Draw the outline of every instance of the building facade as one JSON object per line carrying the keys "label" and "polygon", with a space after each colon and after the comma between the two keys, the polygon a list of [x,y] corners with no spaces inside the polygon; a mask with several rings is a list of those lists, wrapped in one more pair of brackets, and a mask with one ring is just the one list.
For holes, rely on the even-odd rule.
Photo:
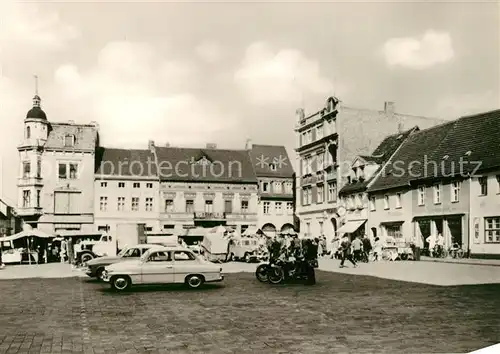
{"label": "building facade", "polygon": [[342,105],[338,99],[330,96],[327,100],[325,107],[311,115],[306,116],[303,109],[297,110],[297,123],[295,129],[297,136],[297,154],[299,170],[297,174],[296,186],[297,190],[297,214],[300,219],[301,233],[305,235],[324,235],[330,239],[334,237],[340,225],[337,200],[338,192],[347,183],[353,161],[359,155],[366,155],[372,151],[386,138],[387,134],[395,134],[416,127],[425,128],[433,126],[443,121],[437,119],[399,114],[394,111],[394,103],[386,101],[384,111],[378,111],[350,108]]}
{"label": "building facade", "polygon": [[4,236],[8,236],[16,233],[22,230],[21,220],[15,212],[14,208],[9,205],[0,199],[0,237]]}
{"label": "building facade", "polygon": [[[395,232],[404,233],[404,230],[398,230],[402,219],[401,210],[404,206],[408,207],[410,201],[402,190],[386,197],[380,198],[375,197],[369,198],[367,190],[376,179],[385,165],[398,150],[411,134],[419,131],[418,126],[407,131],[386,137],[371,155],[361,155],[355,158],[347,177],[347,182],[339,192],[339,204],[345,211],[340,217],[340,227],[338,231],[339,235],[346,234],[350,237],[368,235],[374,240],[376,236],[392,236]],[[387,222],[379,226],[374,226],[367,223],[370,214],[382,213],[379,217],[383,217]]]}
{"label": "building facade", "polygon": [[254,145],[249,149],[252,162],[258,182],[259,193],[258,222],[257,227],[263,231],[267,235],[273,235],[277,233],[289,230],[294,228],[294,204],[293,181],[294,171],[284,146],[262,145]]}
{"label": "building facade", "polygon": [[18,149],[20,159],[18,185],[18,199],[17,214],[21,216],[25,223],[34,228],[38,228],[48,233],[63,233],[67,231],[76,231],[89,232],[93,229],[94,185],[94,167],[95,151],[98,141],[98,127],[96,123],[84,125],[72,122],[62,123],[48,122],[45,112],[40,107],[41,99],[36,94],[33,99],[33,107],[27,114],[24,124],[24,137]]}

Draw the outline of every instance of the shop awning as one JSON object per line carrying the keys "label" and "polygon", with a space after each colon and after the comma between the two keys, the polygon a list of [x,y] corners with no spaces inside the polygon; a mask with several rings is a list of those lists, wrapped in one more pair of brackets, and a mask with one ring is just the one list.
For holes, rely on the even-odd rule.
{"label": "shop awning", "polygon": [[366,219],[362,219],[364,220],[349,221],[341,227],[338,229],[338,233],[341,234],[348,233],[352,233],[359,229],[366,221]]}
{"label": "shop awning", "polygon": [[55,236],[51,235],[37,229],[33,229],[28,231],[23,231],[13,235],[1,238],[0,237],[0,241],[10,241],[18,239],[25,237],[29,237],[50,238]]}
{"label": "shop awning", "polygon": [[103,232],[86,232],[79,230],[57,230],[56,233],[58,236],[65,237],[98,237],[102,236]]}

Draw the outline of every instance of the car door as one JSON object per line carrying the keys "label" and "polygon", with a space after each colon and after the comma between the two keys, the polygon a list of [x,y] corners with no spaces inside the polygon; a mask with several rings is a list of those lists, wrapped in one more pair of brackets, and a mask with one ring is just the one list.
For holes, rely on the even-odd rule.
{"label": "car door", "polygon": [[151,253],[147,260],[145,260],[142,264],[141,272],[142,276],[142,283],[147,284],[174,283],[174,273],[173,264],[170,252],[164,251],[156,251]]}
{"label": "car door", "polygon": [[199,273],[200,264],[196,257],[192,252],[188,251],[179,250],[177,251],[172,251],[174,263],[175,277],[175,283],[184,283],[187,275],[195,273]]}

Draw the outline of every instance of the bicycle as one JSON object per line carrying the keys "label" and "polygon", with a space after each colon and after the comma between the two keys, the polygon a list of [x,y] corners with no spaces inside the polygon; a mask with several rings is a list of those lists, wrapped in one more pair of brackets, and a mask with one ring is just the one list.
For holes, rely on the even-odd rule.
{"label": "bicycle", "polygon": [[436,245],[434,248],[433,252],[432,254],[434,258],[447,258],[448,256],[448,252],[444,247]]}
{"label": "bicycle", "polygon": [[458,243],[454,243],[449,249],[449,253],[451,257],[457,259],[455,258],[461,259],[465,256],[465,252],[462,248]]}

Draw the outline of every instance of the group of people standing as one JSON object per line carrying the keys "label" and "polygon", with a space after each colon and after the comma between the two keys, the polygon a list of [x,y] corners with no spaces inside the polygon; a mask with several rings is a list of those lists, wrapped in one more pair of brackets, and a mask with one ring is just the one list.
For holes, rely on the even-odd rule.
{"label": "group of people standing", "polygon": [[440,232],[437,236],[435,235],[431,235],[426,238],[426,242],[428,243],[429,255],[430,256],[439,257],[442,253],[444,249],[445,240],[441,233]]}

